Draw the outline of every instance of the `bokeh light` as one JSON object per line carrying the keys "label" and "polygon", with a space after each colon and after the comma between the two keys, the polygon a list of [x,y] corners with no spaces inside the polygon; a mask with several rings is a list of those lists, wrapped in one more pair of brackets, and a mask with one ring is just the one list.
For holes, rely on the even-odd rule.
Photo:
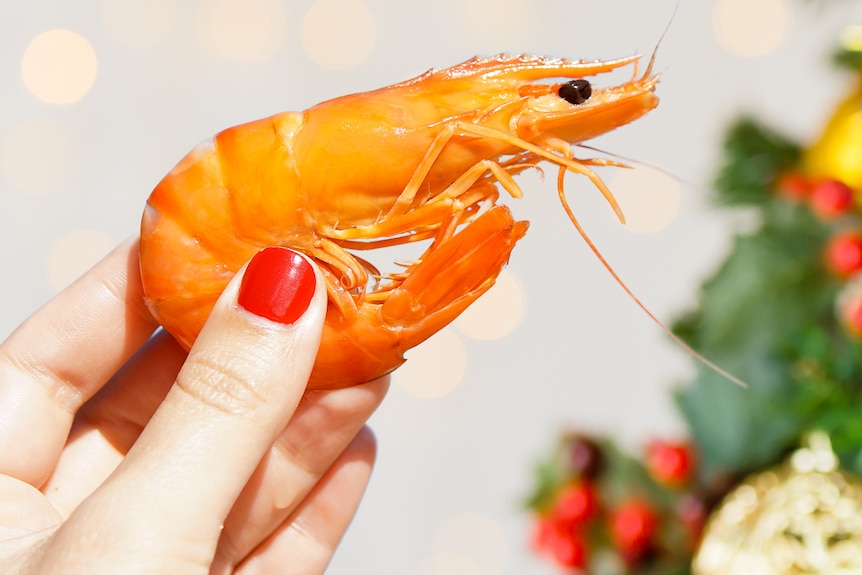
{"label": "bokeh light", "polygon": [[416,571],[416,575],[487,575],[482,569],[476,561],[464,555],[444,551],[436,553],[421,563]]}
{"label": "bokeh light", "polygon": [[462,0],[454,3],[454,9],[458,12],[459,20],[463,22],[471,37],[479,37],[492,47],[499,49],[500,42],[510,42],[514,40],[523,43],[537,27],[538,21],[535,4],[518,0]]}
{"label": "bokeh light", "polygon": [[635,233],[653,233],[661,230],[670,224],[679,212],[681,192],[679,183],[670,176],[656,169],[648,167],[640,167],[632,170],[621,170],[614,178],[609,186],[621,206],[626,217],[625,230]]}
{"label": "bokeh light", "polygon": [[404,354],[408,361],[393,373],[392,380],[408,393],[419,398],[440,398],[452,392],[463,380],[466,368],[466,351],[460,338],[452,329],[444,328],[420,345]]}
{"label": "bokeh light", "polygon": [[281,3],[276,0],[219,0],[203,3],[197,15],[196,27],[198,39],[204,47],[229,60],[241,62],[257,62],[266,60],[275,55],[288,35],[288,17]]}
{"label": "bokeh light", "polygon": [[96,78],[98,69],[98,60],[95,52],[87,39],[77,33],[63,29],[56,29],[42,32],[32,40],[25,51],[21,64],[21,75],[25,86],[35,97],[47,103],[63,105],[77,102],[89,92]]}
{"label": "bokeh light", "polygon": [[758,57],[766,55],[779,47],[789,26],[790,8],[786,0],[717,0],[713,12],[713,30],[720,45],[733,54],[744,57]]}
{"label": "bokeh light", "polygon": [[49,120],[37,119],[18,124],[8,131],[0,144],[0,167],[4,176],[14,187],[23,192],[38,195],[48,194],[58,190],[68,183],[74,174],[78,164],[78,143],[74,135],[61,124]]}
{"label": "bokeh light", "polygon": [[368,58],[374,48],[376,36],[376,26],[374,18],[369,9],[360,0],[318,0],[311,5],[302,21],[300,33],[302,47],[309,58],[317,64],[327,69],[342,70],[355,68]]}
{"label": "bokeh light", "polygon": [[175,24],[177,7],[176,0],[101,0],[100,9],[102,23],[109,36],[120,45],[130,48],[137,49],[149,48],[157,44],[166,37]]}
{"label": "bokeh light", "polygon": [[414,575],[487,575],[478,564],[475,560],[462,554],[450,552],[439,552],[434,554],[421,563]]}
{"label": "bokeh light", "polygon": [[525,300],[524,291],[515,274],[507,270],[503,270],[497,279],[495,285],[484,294],[457,318],[453,325],[460,332],[470,338],[480,340],[491,340],[503,338],[514,330],[520,322],[524,314]]}
{"label": "bokeh light", "polygon": [[862,25],[850,25],[843,29],[840,35],[840,45],[844,50],[857,52],[862,51]]}
{"label": "bokeh light", "polygon": [[67,233],[60,236],[53,242],[46,263],[46,271],[50,284],[55,291],[59,292],[70,284],[111,251],[116,244],[110,237],[98,231],[84,229]]}
{"label": "bokeh light", "polygon": [[435,548],[438,553],[451,553],[469,558],[479,566],[483,575],[495,575],[502,573],[508,559],[508,542],[505,534],[501,526],[490,518],[480,514],[471,512],[461,514],[448,520],[440,529],[435,540]]}

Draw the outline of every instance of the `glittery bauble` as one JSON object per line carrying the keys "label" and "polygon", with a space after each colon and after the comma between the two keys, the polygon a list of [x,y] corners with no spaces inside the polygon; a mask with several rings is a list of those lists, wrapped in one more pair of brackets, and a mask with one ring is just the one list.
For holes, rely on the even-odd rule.
{"label": "glittery bauble", "polygon": [[825,434],[815,433],[808,438],[808,446],[795,452],[784,465],[749,477],[727,496],[711,516],[705,528],[702,540],[693,560],[693,574],[698,575],[765,575],[862,574],[862,481],[840,470]]}

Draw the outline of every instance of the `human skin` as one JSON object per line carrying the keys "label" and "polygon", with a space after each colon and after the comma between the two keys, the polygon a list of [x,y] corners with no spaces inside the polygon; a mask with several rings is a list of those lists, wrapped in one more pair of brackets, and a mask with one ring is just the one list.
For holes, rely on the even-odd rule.
{"label": "human skin", "polygon": [[271,573],[312,574],[324,571],[355,512],[370,475],[376,448],[374,436],[364,424],[387,392],[388,378],[339,390],[306,392],[305,387],[317,351],[326,303],[326,291],[315,267],[313,293],[293,322],[274,321],[238,305],[238,295],[245,268],[228,286],[189,355],[167,334],[160,331],[145,307],[138,270],[137,243],[130,239],[21,325],[0,347],[0,571],[7,574],[100,573],[244,574]]}

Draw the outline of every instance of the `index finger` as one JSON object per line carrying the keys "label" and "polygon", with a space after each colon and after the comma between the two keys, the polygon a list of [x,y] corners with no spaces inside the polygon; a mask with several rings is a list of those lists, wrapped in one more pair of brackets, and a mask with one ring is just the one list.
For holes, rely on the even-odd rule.
{"label": "index finger", "polygon": [[137,240],[128,240],[116,248],[83,276],[34,314],[0,345],[0,446],[0,473],[7,474],[37,486],[41,485],[52,470],[67,437],[74,415],[80,406],[100,388],[150,336],[158,325],[145,307],[140,277]]}

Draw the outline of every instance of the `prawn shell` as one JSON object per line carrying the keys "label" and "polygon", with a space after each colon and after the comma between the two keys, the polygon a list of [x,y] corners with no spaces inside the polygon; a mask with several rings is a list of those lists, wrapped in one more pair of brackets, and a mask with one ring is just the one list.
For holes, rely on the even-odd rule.
{"label": "prawn shell", "polygon": [[[589,178],[612,201],[611,195],[587,162],[576,159],[569,147],[638,119],[658,105],[654,92],[657,79],[649,70],[616,87],[592,89],[589,99],[575,106],[555,94],[553,81],[605,73],[637,63],[638,57],[589,62],[520,55],[469,60],[444,70],[432,70],[411,80],[369,92],[339,97],[300,112],[287,112],[224,130],[192,150],[153,190],[143,215],[141,230],[141,269],[146,303],[156,319],[185,347],[190,348],[227,281],[261,248],[280,245],[305,253],[320,266],[330,296],[320,348],[308,387],[335,388],[364,383],[390,372],[404,362],[404,353],[447,325],[491,287],[527,228],[527,222],[514,220],[508,208],[497,202],[501,189],[516,198],[522,194],[513,176],[546,160]],[[380,276],[359,252],[414,241],[430,241],[425,253],[401,272]]]}

